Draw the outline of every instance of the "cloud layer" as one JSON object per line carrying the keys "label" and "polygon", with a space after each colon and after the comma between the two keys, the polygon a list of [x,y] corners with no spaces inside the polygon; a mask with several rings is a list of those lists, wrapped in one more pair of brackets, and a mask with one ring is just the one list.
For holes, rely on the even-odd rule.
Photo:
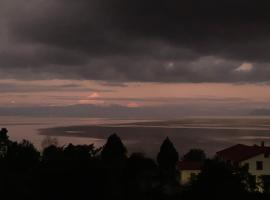
{"label": "cloud layer", "polygon": [[[159,0],[75,0],[15,0],[11,1],[3,0],[0,4],[0,77],[5,78],[34,79],[49,79],[53,78],[99,80],[109,81],[182,82],[268,82],[270,78],[269,58],[270,44],[270,18],[268,1],[242,0],[224,0],[219,1],[209,0],[202,1],[188,0],[173,0],[169,1]],[[242,66],[252,66],[252,70],[238,70],[248,68]]]}

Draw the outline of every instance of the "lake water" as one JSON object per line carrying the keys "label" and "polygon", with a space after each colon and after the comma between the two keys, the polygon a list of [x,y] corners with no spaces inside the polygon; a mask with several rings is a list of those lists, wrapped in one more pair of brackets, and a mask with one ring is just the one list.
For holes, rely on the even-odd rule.
{"label": "lake water", "polygon": [[131,120],[119,119],[77,118],[44,118],[14,117],[0,117],[0,127],[8,127],[10,139],[19,141],[23,139],[27,139],[31,141],[39,148],[41,148],[41,141],[48,135],[56,137],[60,145],[64,145],[69,143],[80,144],[88,144],[93,143],[97,146],[103,145],[109,135],[114,132],[118,133],[129,150],[129,152],[141,151],[151,156],[155,156],[161,143],[165,137],[169,136],[174,143],[180,154],[183,154],[191,148],[203,148],[209,155],[213,155],[217,151],[227,147],[238,143],[249,144],[249,145],[258,144],[262,141],[270,145],[270,118],[266,117],[259,117],[217,118],[210,118],[206,117],[196,118],[184,118],[168,121]]}
{"label": "lake water", "polygon": [[[51,117],[16,117],[18,116],[12,117],[13,116],[4,117],[0,116],[0,128],[7,128],[9,132],[8,134],[11,140],[20,141],[24,139],[29,140],[34,143],[37,148],[41,149],[41,143],[46,136],[42,135],[39,133],[41,129],[48,129],[56,127],[70,126],[95,125],[110,124],[129,123],[141,121],[145,120],[130,120],[95,118],[63,118],[55,117],[57,118]],[[70,143],[77,144],[85,144],[94,143],[99,146],[103,144],[104,142],[96,138],[83,137],[73,136],[75,137],[70,136],[66,136],[62,135],[63,136],[56,136],[57,139],[60,145],[65,145]]]}

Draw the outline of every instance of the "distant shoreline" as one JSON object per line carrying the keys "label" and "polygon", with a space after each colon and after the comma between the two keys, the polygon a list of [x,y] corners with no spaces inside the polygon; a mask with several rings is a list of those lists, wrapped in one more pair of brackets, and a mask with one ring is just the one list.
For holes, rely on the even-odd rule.
{"label": "distant shoreline", "polygon": [[232,145],[239,143],[252,145],[253,144],[259,144],[261,140],[265,140],[266,144],[270,144],[270,119],[252,119],[248,120],[222,119],[199,119],[191,122],[189,118],[184,120],[143,122],[121,124],[95,125],[88,125],[68,126],[40,129],[38,134],[56,137],[71,137],[92,138],[98,140],[106,140],[109,135],[116,132],[127,144],[132,151],[143,150],[147,153],[153,154],[157,151],[157,147],[164,138],[168,136],[171,138],[180,152],[184,152],[191,148],[201,148],[205,150],[208,155],[214,155],[215,152]]}

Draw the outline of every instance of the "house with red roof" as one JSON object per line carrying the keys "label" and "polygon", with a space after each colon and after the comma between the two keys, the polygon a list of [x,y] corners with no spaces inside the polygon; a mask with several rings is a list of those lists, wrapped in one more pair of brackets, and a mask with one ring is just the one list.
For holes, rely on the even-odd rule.
{"label": "house with red roof", "polygon": [[[263,184],[265,189],[270,187],[270,147],[266,147],[263,141],[260,146],[256,145],[251,146],[240,144],[238,144],[223,150],[216,153],[217,158],[218,158],[226,162],[228,162],[235,166],[245,166],[247,167],[250,174],[253,175],[256,180],[257,183],[259,183]],[[262,188],[259,189],[262,190]]]}
{"label": "house with red roof", "polygon": [[180,183],[183,185],[188,184],[192,179],[196,178],[196,176],[200,173],[203,166],[203,164],[202,162],[186,161],[180,161],[178,165],[178,167],[180,174]]}

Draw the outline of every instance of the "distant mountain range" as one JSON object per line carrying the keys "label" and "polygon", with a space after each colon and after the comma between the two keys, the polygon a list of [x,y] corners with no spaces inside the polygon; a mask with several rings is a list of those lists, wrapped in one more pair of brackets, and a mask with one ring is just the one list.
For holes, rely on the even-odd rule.
{"label": "distant mountain range", "polygon": [[179,105],[171,105],[139,107],[133,108],[117,105],[100,106],[94,105],[72,105],[68,106],[43,106],[21,107],[0,107],[0,116],[27,116],[34,117],[38,116],[45,117],[84,117],[107,118],[152,118],[169,119],[182,117],[193,116],[230,116],[234,115],[236,116],[245,114],[246,110],[242,111],[240,110],[223,107],[214,108],[210,106],[208,107],[193,106]]}
{"label": "distant mountain range", "polygon": [[270,109],[256,109],[252,111],[251,110],[250,115],[259,116],[270,116]]}

